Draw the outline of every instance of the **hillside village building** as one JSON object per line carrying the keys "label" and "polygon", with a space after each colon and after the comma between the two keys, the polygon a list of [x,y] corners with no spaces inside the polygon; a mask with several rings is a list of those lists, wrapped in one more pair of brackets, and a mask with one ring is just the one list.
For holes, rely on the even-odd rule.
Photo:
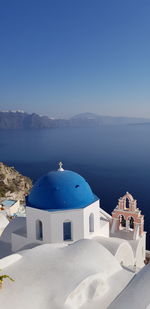
{"label": "hillside village building", "polygon": [[12,217],[18,213],[19,211],[20,205],[20,201],[18,200],[6,199],[0,202],[0,209],[1,213],[3,211],[7,217]]}
{"label": "hillside village building", "polygon": [[42,244],[47,243],[68,244],[83,239],[93,239],[100,243],[116,257],[120,264],[133,269],[144,267],[146,240],[144,229],[144,217],[141,212],[137,207],[137,202],[133,199],[132,195],[127,192],[123,197],[119,199],[118,205],[114,210],[111,216],[100,207],[100,200],[92,191],[85,179],[75,172],[62,169],[62,163],[60,163],[58,170],[50,172],[38,180],[33,187],[26,201],[26,216],[17,230],[10,228],[11,222],[8,227],[12,233],[11,237],[12,251],[15,252],[24,248],[35,246],[35,244]]}
{"label": "hillside village building", "polygon": [[20,208],[20,201],[18,200],[6,199],[2,199],[0,202],[0,235],[1,235],[6,227],[9,223],[9,220],[17,214]]}

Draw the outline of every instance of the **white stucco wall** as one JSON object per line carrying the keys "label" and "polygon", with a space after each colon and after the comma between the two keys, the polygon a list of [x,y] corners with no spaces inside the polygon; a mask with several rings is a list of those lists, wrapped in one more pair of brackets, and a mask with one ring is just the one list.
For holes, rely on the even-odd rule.
{"label": "white stucco wall", "polygon": [[[60,243],[64,242],[63,227],[63,223],[67,221],[71,221],[71,231],[72,237],[71,241],[75,241],[86,238],[92,238],[93,236],[100,235],[100,224],[99,201],[97,201],[85,208],[71,210],[55,211],[49,211],[37,209],[29,207],[26,207],[26,211],[27,217],[26,216],[27,238],[27,242],[25,242],[24,235],[22,241],[27,244],[36,243],[34,242],[43,243]],[[22,234],[21,236],[18,232],[12,236],[13,248],[15,251],[15,248],[20,249],[21,240]],[[36,223],[39,219],[42,223],[43,237],[42,241],[36,238]],[[94,217],[94,231],[90,233],[89,226],[89,217],[92,213]]]}
{"label": "white stucco wall", "polygon": [[20,200],[16,200],[13,205],[9,206],[5,206],[4,204],[3,208],[4,206],[4,210],[8,216],[12,216],[18,212],[20,207]]}
{"label": "white stucco wall", "polygon": [[100,218],[100,235],[102,236],[109,237],[110,231],[110,222],[103,218]]}
{"label": "white stucco wall", "polygon": [[56,212],[53,212],[51,215],[51,229],[52,233],[51,242],[62,242],[64,241],[63,236],[63,223],[66,221],[71,221],[71,227],[72,241],[76,241],[84,238],[84,231],[83,227],[84,217],[83,219],[84,214],[83,209],[78,209],[74,210],[68,210]]}
{"label": "white stucco wall", "polygon": [[[27,218],[27,236],[30,242],[36,241],[36,221],[39,220],[43,223],[43,242],[48,243],[59,243],[64,241],[63,236],[63,223],[66,221],[71,221],[72,231],[72,241],[76,241],[80,239],[93,237],[93,235],[98,235],[100,232],[100,225],[99,204],[99,200],[90,205],[85,208],[69,210],[57,211],[50,211],[41,210],[29,207],[26,208]],[[89,217],[91,213],[94,215],[94,232],[89,232]]]}
{"label": "white stucco wall", "polygon": [[0,212],[0,237],[2,233],[6,227],[9,223],[9,221],[4,214]]}
{"label": "white stucco wall", "polygon": [[43,242],[46,243],[59,243],[64,241],[63,238],[63,222],[67,221],[71,221],[72,229],[72,240],[75,241],[84,238],[83,229],[83,209],[70,210],[60,211],[55,211],[51,212],[43,210],[36,209],[29,207],[27,207],[27,236],[30,242],[36,241],[36,221],[39,220],[42,222],[43,228]]}
{"label": "white stucco wall", "polygon": [[115,256],[119,263],[127,267],[132,266],[134,266],[134,261],[135,261],[133,252],[132,248],[128,242],[126,240],[113,237],[108,238],[108,237],[101,236],[99,237],[95,237],[95,240],[99,243],[101,244]]}
{"label": "white stucco wall", "polygon": [[120,264],[126,267],[134,266],[134,258],[133,251],[130,245],[126,242],[125,242],[121,244],[118,249],[115,255],[116,259],[118,260]]}
{"label": "white stucco wall", "polygon": [[19,211],[20,203],[20,202],[21,201],[17,200],[14,205],[12,205],[9,209],[9,215],[12,216]]}
{"label": "white stucco wall", "polygon": [[50,213],[46,211],[29,207],[26,207],[26,213],[27,231],[27,237],[30,243],[36,241],[36,221],[39,220],[42,222],[43,226],[43,239],[45,243],[47,243],[51,242],[51,220]]}
{"label": "white stucco wall", "polygon": [[[97,201],[87,207],[83,209],[84,213],[84,238],[90,238],[95,237],[95,236],[100,234],[100,206],[99,201]],[[90,232],[89,229],[89,218],[92,213],[94,217],[94,232]]]}
{"label": "white stucco wall", "polygon": [[144,262],[146,254],[146,233],[142,233],[144,234],[139,238],[138,243],[138,245],[136,251],[135,258],[136,266],[140,268],[144,266]]}

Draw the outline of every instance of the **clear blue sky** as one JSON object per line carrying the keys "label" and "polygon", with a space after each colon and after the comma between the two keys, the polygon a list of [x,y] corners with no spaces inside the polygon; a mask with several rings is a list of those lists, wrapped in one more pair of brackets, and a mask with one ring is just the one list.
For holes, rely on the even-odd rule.
{"label": "clear blue sky", "polygon": [[150,117],[150,0],[32,0],[0,0],[0,109],[22,109],[28,112],[35,112],[56,117],[67,117],[82,112],[93,112],[108,115],[142,116]]}

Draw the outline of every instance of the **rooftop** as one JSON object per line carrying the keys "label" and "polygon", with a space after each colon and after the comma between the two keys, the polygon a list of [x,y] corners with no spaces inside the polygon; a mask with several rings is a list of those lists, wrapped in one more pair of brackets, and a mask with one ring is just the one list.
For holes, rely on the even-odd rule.
{"label": "rooftop", "polygon": [[1,205],[6,207],[10,207],[14,205],[17,201],[15,200],[8,199],[1,201]]}

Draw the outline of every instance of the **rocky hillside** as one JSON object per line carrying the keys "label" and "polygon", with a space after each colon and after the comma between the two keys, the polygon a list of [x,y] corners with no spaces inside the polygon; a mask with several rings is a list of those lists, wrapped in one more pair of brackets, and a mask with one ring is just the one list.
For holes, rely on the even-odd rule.
{"label": "rocky hillside", "polygon": [[0,197],[10,197],[14,199],[19,199],[22,201],[24,201],[25,197],[25,195],[27,195],[32,186],[32,182],[31,179],[22,175],[13,168],[6,165],[1,162],[0,163]]}

